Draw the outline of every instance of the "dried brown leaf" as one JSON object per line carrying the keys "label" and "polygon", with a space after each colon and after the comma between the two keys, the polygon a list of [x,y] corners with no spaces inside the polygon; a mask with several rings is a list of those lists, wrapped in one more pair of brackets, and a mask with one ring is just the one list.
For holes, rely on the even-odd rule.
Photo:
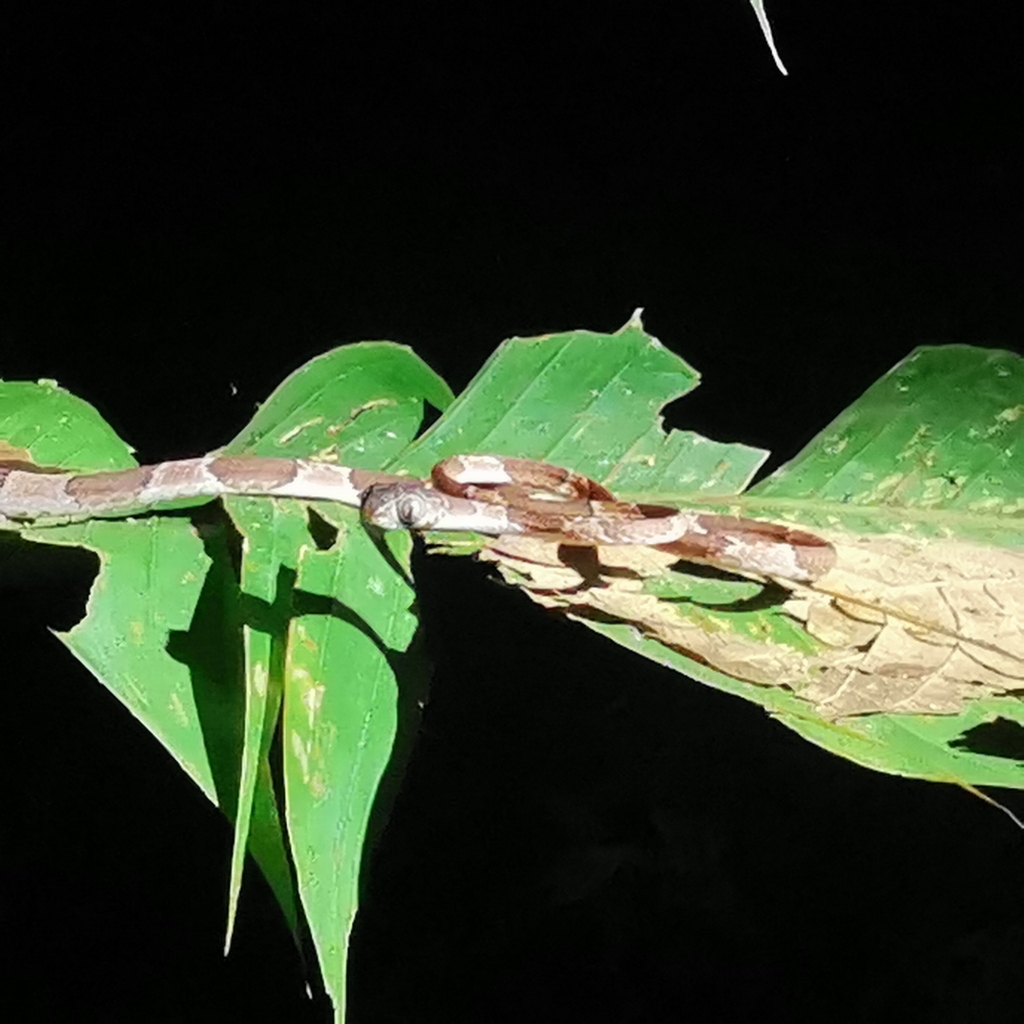
{"label": "dried brown leaf", "polygon": [[879,711],[927,713],[958,713],[965,701],[1024,688],[1024,553],[961,541],[892,536],[862,536],[826,535],[838,551],[836,567],[788,606],[813,635],[849,655],[842,666],[833,666],[800,692],[825,716],[836,717]]}
{"label": "dried brown leaf", "polygon": [[824,534],[837,550],[836,566],[811,587],[791,586],[795,593],[784,607],[822,647],[810,654],[773,639],[741,634],[711,608],[683,612],[677,604],[642,591],[644,579],[667,571],[676,559],[664,552],[642,547],[572,548],[541,538],[500,538],[487,545],[480,557],[495,562],[506,579],[520,586],[537,602],[581,618],[597,617],[632,624],[644,635],[736,678],[763,685],[787,686],[812,703],[819,715],[832,719],[874,712],[949,714],[959,712],[966,701],[1024,688],[1024,553],[960,541],[894,536],[856,536]]}
{"label": "dried brown leaf", "polygon": [[644,579],[679,562],[676,556],[642,546],[571,547],[534,538],[500,538],[480,552],[481,559],[494,562],[506,580],[520,586],[536,602],[580,618],[602,618],[631,624],[647,636],[731,675],[764,685],[788,685],[795,688],[806,683],[808,675],[823,669],[810,658],[790,646],[740,635],[729,628],[728,622],[711,610],[698,620],[685,616],[675,604],[642,591]]}

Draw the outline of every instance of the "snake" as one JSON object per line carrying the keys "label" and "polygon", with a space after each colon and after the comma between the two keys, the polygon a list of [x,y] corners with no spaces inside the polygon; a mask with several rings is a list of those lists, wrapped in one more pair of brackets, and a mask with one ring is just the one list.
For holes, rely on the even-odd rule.
{"label": "snake", "polygon": [[484,454],[455,455],[437,463],[426,480],[310,459],[215,454],[114,471],[70,473],[15,459],[0,460],[0,527],[141,514],[161,505],[236,495],[332,501],[360,509],[364,523],[373,528],[476,533],[488,536],[539,535],[576,545],[647,545],[677,553],[681,560],[803,583],[817,581],[836,561],[832,545],[815,535],[777,523],[694,510],[621,501],[603,485],[576,471],[536,460]]}

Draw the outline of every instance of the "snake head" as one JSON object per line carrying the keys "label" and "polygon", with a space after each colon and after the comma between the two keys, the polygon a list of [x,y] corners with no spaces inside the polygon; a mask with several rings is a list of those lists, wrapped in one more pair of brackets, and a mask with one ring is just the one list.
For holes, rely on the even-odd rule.
{"label": "snake head", "polygon": [[361,514],[365,522],[386,530],[397,529],[430,530],[444,514],[444,497],[417,481],[370,486],[362,497]]}

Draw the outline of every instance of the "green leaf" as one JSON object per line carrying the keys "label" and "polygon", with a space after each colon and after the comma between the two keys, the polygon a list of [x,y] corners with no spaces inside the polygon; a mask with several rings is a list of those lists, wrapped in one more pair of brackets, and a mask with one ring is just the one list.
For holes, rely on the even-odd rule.
{"label": "green leaf", "polygon": [[223,449],[226,454],[257,454],[269,456],[314,458],[360,468],[381,469],[390,463],[416,433],[423,419],[425,401],[444,412],[454,399],[449,386],[407,347],[383,341],[365,342],[337,348],[309,361],[284,380],[262,405],[245,429]]}
{"label": "green leaf", "polygon": [[788,463],[744,496],[743,507],[750,511],[771,507],[812,526],[827,526],[838,518],[864,532],[874,533],[899,529],[930,536],[959,535],[1017,548],[1024,540],[1024,360],[1010,352],[952,345],[918,348],[872,386]]}
{"label": "green leaf", "polygon": [[[358,895],[358,867],[402,721],[402,697],[419,685],[425,668],[410,646],[417,631],[408,581],[410,538],[393,534],[378,548],[362,528],[356,511],[328,504],[239,498],[224,502],[232,521],[201,516],[201,531],[179,516],[24,530],[27,539],[89,547],[102,559],[87,616],[64,641],[151,730],[237,825],[232,865],[230,933],[246,847],[254,852],[294,926],[293,885],[273,795],[268,748],[282,703],[288,834],[300,892],[330,992],[343,1013],[345,953]],[[454,403],[445,385],[408,350],[385,342],[350,346],[314,360],[283,383],[226,451],[325,458],[368,468],[399,468],[421,477],[444,456],[475,451],[543,459],[586,473],[628,499],[667,502],[794,523],[859,541],[893,535],[921,545],[970,541],[987,551],[1024,548],[1024,363],[1014,355],[959,346],[918,350],[869,390],[789,464],[743,493],[767,452],[682,431],[664,432],[658,410],[697,385],[697,372],[645,333],[637,316],[613,335],[582,331],[505,342]],[[824,716],[801,693],[828,644],[805,630],[781,592],[758,581],[691,571],[683,565],[645,577],[630,599],[733,654],[701,661],[639,632],[630,616],[584,624],[637,653],[760,705],[810,741],[876,770],[970,785],[1021,785],[1022,760],[992,740],[992,726],[1024,727],[1018,698],[997,694],[968,700],[956,715],[869,713],[840,722]],[[89,407],[46,383],[0,389],[0,443],[45,464],[102,469],[131,465],[129,451]],[[414,440],[426,400],[446,412],[430,430]],[[450,551],[474,551],[494,545],[466,535],[446,538]],[[530,571],[504,568],[528,590]],[[241,543],[241,565],[236,573],[233,547]],[[753,682],[742,659],[758,663]]]}
{"label": "green leaf", "polygon": [[[576,469],[604,483],[624,497],[686,502],[692,506],[862,535],[896,532],[900,537],[968,539],[1011,549],[1021,548],[1024,511],[1024,362],[1014,354],[957,346],[917,350],[823,431],[797,458],[747,493],[740,493],[765,454],[738,446],[723,446],[683,432],[664,433],[655,414],[662,405],[696,385],[695,371],[650,339],[635,320],[612,336],[579,331],[535,339],[514,339],[502,346],[449,411],[400,461],[418,475],[440,458],[461,451],[486,451],[544,459]],[[828,649],[805,632],[782,600],[755,583],[704,579],[681,568],[644,582],[643,593],[659,596],[683,624],[719,641],[733,637],[743,659],[758,656],[748,680],[728,657],[708,665],[653,639],[639,639],[634,624],[586,621],[587,626],[644,655],[763,706],[810,741],[877,770],[970,784],[1020,785],[1020,762],[977,750],[968,733],[977,727],[980,707],[989,718],[1019,719],[1016,698],[980,695],[959,715],[869,714],[838,723],[798,695],[815,659]],[[441,539],[453,553],[489,545],[450,537]],[[529,572],[506,565],[506,578],[528,587]],[[676,455],[685,448],[694,457],[686,464]],[[793,665],[788,675],[776,666]]]}
{"label": "green leaf", "polygon": [[[308,710],[308,659],[336,680],[356,676],[339,694],[333,689],[313,719],[292,723],[291,738],[305,745],[303,757],[285,756],[285,787],[290,796],[290,839],[300,887],[329,989],[340,1006],[344,998],[345,957],[329,952],[345,948],[356,905],[358,872],[370,809],[394,745],[398,690],[421,690],[423,670],[415,658],[401,659],[416,630],[408,575],[409,537],[390,538],[387,558],[369,541],[354,511],[325,504],[233,498],[224,502],[238,534],[232,534],[224,521],[202,514],[202,538],[187,519],[157,517],[23,528],[24,539],[83,546],[97,552],[101,563],[85,619],[62,638],[89,669],[145,724],[235,824],[227,935],[231,939],[246,848],[255,854],[297,936],[298,919],[292,875],[272,784],[269,749],[282,703]],[[409,444],[422,421],[425,401],[443,409],[453,400],[447,385],[407,348],[383,341],[340,348],[313,360],[282,383],[226,452],[318,458],[379,469]],[[0,455],[80,471],[133,466],[129,450],[89,405],[46,383],[0,385]],[[330,792],[310,788],[309,766]],[[243,556],[236,576],[232,547],[240,540]],[[347,747],[345,737],[358,737],[358,747]],[[346,822],[342,841],[335,832],[340,822]]]}
{"label": "green leaf", "polygon": [[[956,345],[918,348],[870,388],[791,461],[744,496],[744,511],[758,515],[769,508],[812,526],[841,525],[865,534],[895,531],[913,536],[961,538],[1016,550],[1024,545],[1024,359],[1010,352]],[[1002,721],[1024,725],[1024,709],[1016,696],[973,700],[958,715],[869,715],[849,721],[840,729],[802,714],[780,713],[780,720],[813,742],[868,767],[896,774],[974,785],[1022,786],[1024,762],[972,739],[984,725]]]}
{"label": "green leaf", "polygon": [[[314,550],[304,553],[296,584],[298,591],[312,594],[328,588],[336,594],[335,606],[322,612],[296,615],[291,622],[285,675],[284,756],[288,827],[299,887],[327,986],[341,1020],[344,1006],[347,946],[358,903],[362,852],[381,778],[390,760],[399,720],[399,692],[414,682],[401,656],[411,643],[417,623],[409,610],[413,595],[366,533],[354,528],[345,534],[343,561]],[[396,535],[391,554],[407,573],[411,547],[408,536]],[[358,602],[364,613],[356,617],[353,610]]]}
{"label": "green leaf", "polygon": [[63,389],[54,382],[45,380],[38,382],[0,382],[0,459],[6,449],[24,452],[24,457],[40,466],[73,468],[84,472],[126,469],[136,465],[131,450],[102,418],[93,406]]}
{"label": "green leaf", "polygon": [[[93,521],[67,525],[35,534],[44,543],[80,546],[99,555],[101,584],[93,586],[84,620],[58,637],[164,745],[212,801],[219,802],[214,767],[219,752],[211,750],[202,731],[201,697],[187,662],[168,657],[166,650],[172,635],[188,632],[212,561],[187,521],[180,519],[150,518],[143,522]],[[233,737],[220,733],[214,743],[230,762]],[[230,690],[207,694],[213,704],[222,706],[233,699]],[[163,597],[158,603],[146,599],[155,592]]]}
{"label": "green leaf", "polygon": [[[186,519],[155,517],[131,521],[99,520],[25,531],[23,538],[53,545],[74,545],[96,552],[101,568],[90,594],[85,617],[68,632],[55,634],[91,672],[155,736],[199,787],[232,821],[237,809],[244,695],[241,670],[241,605],[223,530],[208,529],[202,541]],[[297,926],[297,913],[287,855],[280,835],[265,827],[255,831],[249,847],[274,891],[293,932]],[[263,826],[274,819],[275,809],[264,792],[256,814]]]}
{"label": "green leaf", "polygon": [[[836,530],[867,540],[883,532],[930,545],[952,542],[983,543],[975,552],[1019,551],[1024,545],[1024,362],[1012,353],[959,346],[918,349],[882,378],[791,461],[749,492],[713,506],[732,513],[806,524],[834,538]],[[872,713],[837,722],[821,716],[813,706],[788,689],[758,685],[700,663],[651,639],[641,639],[630,625],[586,621],[587,626],[652,659],[759,704],[810,741],[877,771],[966,785],[1022,786],[1024,766],[1012,743],[991,743],[987,727],[1002,722],[1010,738],[1024,723],[1024,712],[1017,696],[986,696],[983,689],[955,715]],[[646,592],[690,598],[675,605],[694,622],[703,617],[717,629],[798,647],[793,635],[783,639],[777,629],[786,613],[783,607],[716,609],[713,620],[706,618],[720,598],[678,581],[676,574],[644,583]],[[1005,607],[1002,645],[1012,652],[1021,632],[1013,630],[1013,605]],[[1024,584],[1009,555],[1003,560],[1005,587]]]}
{"label": "green leaf", "polygon": [[[229,893],[228,942],[233,928],[253,802],[261,799],[260,782],[270,777],[268,755],[281,701],[296,684],[283,667],[294,660],[296,600],[312,595],[328,599],[321,613],[303,615],[305,637],[326,629],[338,613],[356,621],[375,642],[386,635],[404,650],[415,632],[411,592],[405,577],[384,563],[367,540],[354,510],[329,504],[229,497],[224,504],[244,542],[240,584],[254,611],[244,626],[246,701],[241,777]],[[318,458],[366,468],[381,468],[411,441],[423,420],[425,400],[443,409],[453,400],[447,385],[409,349],[385,341],[346,346],[315,358],[288,377],[265,402],[247,428],[226,449],[227,453]],[[327,933],[319,917],[321,900],[339,912],[331,920],[345,930],[334,934],[329,943],[345,945],[356,907],[355,879],[359,856],[349,864],[327,857],[318,861],[322,874],[299,873],[299,889],[313,930],[328,986],[338,1000],[343,999],[345,959],[322,955]],[[359,706],[358,696],[368,696],[357,688],[351,691],[352,700],[328,704],[326,724],[342,732],[351,731],[351,722],[332,719],[332,714],[370,720],[371,751],[391,751],[393,719],[376,707]],[[330,630],[332,666],[361,663],[363,643],[355,630]],[[360,763],[360,785],[347,793],[347,799],[360,802],[375,791],[388,759],[367,756]],[[364,841],[365,813],[341,808],[359,830],[346,835],[347,848],[358,850]],[[394,635],[378,620],[382,599],[387,607],[386,619],[401,611],[406,630]],[[341,771],[334,762],[351,754],[342,747],[331,746],[323,770]],[[296,864],[303,863],[293,828],[296,819],[290,814],[289,832]],[[332,527],[335,533],[328,551],[317,550]],[[321,540],[314,536],[312,515],[319,516]],[[276,831],[280,822],[268,817],[263,826]],[[373,564],[373,586],[368,586],[368,564]]]}
{"label": "green leaf", "polygon": [[[229,950],[235,923],[246,850],[255,844],[268,843],[284,848],[285,841],[279,814],[254,815],[256,806],[276,807],[270,763],[270,750],[283,698],[282,666],[286,650],[286,636],[292,607],[291,578],[295,575],[284,567],[287,561],[294,558],[295,544],[309,541],[305,518],[295,503],[258,502],[245,498],[230,498],[224,503],[236,522],[247,522],[251,532],[245,536],[241,561],[240,598],[248,608],[242,623],[245,704],[238,799],[231,863],[225,953]],[[256,521],[260,526],[258,544],[251,543]],[[286,879],[291,893],[292,883],[290,871]]]}
{"label": "green leaf", "polygon": [[600,481],[627,499],[685,500],[737,493],[747,484],[768,453],[745,445],[714,442],[688,431],[665,432],[658,411],[669,402],[691,391],[700,382],[698,373],[644,331],[637,315],[619,331],[609,335],[581,330],[529,339],[513,338],[503,343],[442,418],[403,454],[397,464],[415,476],[425,476],[439,459],[455,454],[477,452],[540,459],[571,468]]}

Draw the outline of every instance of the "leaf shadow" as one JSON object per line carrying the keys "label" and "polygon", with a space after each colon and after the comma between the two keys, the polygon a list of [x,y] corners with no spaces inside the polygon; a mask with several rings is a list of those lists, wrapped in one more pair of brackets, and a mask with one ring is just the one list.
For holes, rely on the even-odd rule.
{"label": "leaf shadow", "polygon": [[1012,720],[1000,717],[991,722],[982,723],[967,730],[958,737],[949,741],[948,746],[954,749],[967,751],[971,753],[1024,762],[1024,725]]}
{"label": "leaf shadow", "polygon": [[[279,568],[271,602],[243,592],[240,585],[242,539],[228,518],[214,513],[195,517],[197,529],[211,562],[188,630],[170,631],[166,648],[168,655],[187,667],[219,807],[232,823],[236,816],[244,735],[245,695],[244,626],[272,637],[272,670],[281,679],[291,620],[304,616],[330,616],[354,627],[373,643],[394,673],[398,693],[397,724],[390,758],[377,788],[363,846],[359,888],[365,886],[366,861],[386,825],[419,730],[420,710],[425,702],[430,673],[420,626],[406,651],[393,650],[362,616],[336,599],[296,588],[297,571],[283,565]],[[279,807],[283,808],[283,770],[280,737],[275,735],[271,765],[274,787]],[[313,540],[320,551],[333,546],[338,531],[325,522]],[[408,581],[408,576],[384,544],[379,545],[390,566]],[[281,723],[281,704],[276,721],[267,725],[278,733]]]}

